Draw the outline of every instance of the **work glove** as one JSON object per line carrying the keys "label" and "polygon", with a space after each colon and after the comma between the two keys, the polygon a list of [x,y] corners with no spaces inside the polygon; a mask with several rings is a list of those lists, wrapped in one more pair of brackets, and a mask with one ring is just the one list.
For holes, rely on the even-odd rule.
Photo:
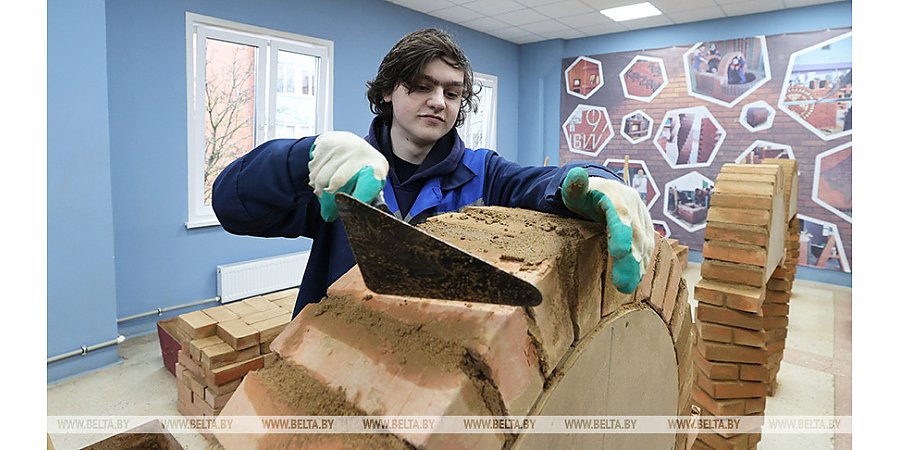
{"label": "work glove", "polygon": [[613,266],[612,277],[613,283],[620,292],[629,294],[635,291],[641,279],[646,272],[654,249],[653,226],[648,210],[637,191],[618,181],[597,177],[590,177],[584,168],[576,167],[568,172],[562,184],[562,199],[568,209],[587,219],[606,223],[609,255],[613,258]]}
{"label": "work glove", "polygon": [[363,139],[352,133],[340,131],[323,132],[311,146],[309,163],[310,179],[309,183],[319,200],[321,215],[325,221],[332,222],[337,219],[338,213],[334,195],[338,192],[346,193],[363,202],[371,204],[385,186],[388,169],[388,163],[384,156]]}

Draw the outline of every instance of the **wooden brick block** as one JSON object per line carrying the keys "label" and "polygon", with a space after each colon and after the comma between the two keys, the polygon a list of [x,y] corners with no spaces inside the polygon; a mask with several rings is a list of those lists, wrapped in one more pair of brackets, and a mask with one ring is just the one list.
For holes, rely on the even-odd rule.
{"label": "wooden brick block", "polygon": [[764,329],[765,321],[764,317],[760,315],[719,307],[699,303],[697,307],[697,315],[698,321],[715,323],[723,325],[745,328],[753,330],[760,330]]}
{"label": "wooden brick block", "polygon": [[215,307],[202,310],[206,314],[214,320],[220,322],[237,319],[238,317],[235,313],[223,305]]}
{"label": "wooden brick block", "polygon": [[216,335],[213,335],[208,337],[191,341],[190,346],[190,356],[192,360],[199,364],[202,360],[202,351],[204,348],[225,343],[224,341]]}
{"label": "wooden brick block", "polygon": [[710,342],[700,339],[697,345],[698,352],[708,361],[725,362],[737,362],[761,364],[766,364],[768,354],[766,349],[730,344],[726,344]]}
{"label": "wooden brick block", "polygon": [[238,319],[224,322],[220,322],[217,332],[217,336],[224,342],[228,344],[235,349],[240,350],[258,345],[259,341],[259,331],[247,324],[242,320]]}
{"label": "wooden brick block", "polygon": [[243,301],[239,301],[226,304],[225,307],[237,315],[239,318],[243,317],[260,311],[248,304]]}
{"label": "wooden brick block", "polygon": [[710,240],[706,240],[704,244],[702,253],[705,258],[764,267],[767,263],[768,259],[767,251],[765,247],[743,244]]}
{"label": "wooden brick block", "polygon": [[202,349],[202,353],[201,366],[208,371],[231,364],[248,360],[260,355],[259,347],[255,346],[240,350],[236,350],[226,343],[222,343],[215,345],[206,347]]}
{"label": "wooden brick block", "polygon": [[178,325],[180,329],[192,339],[197,339],[214,335],[216,327],[217,321],[213,319],[202,311],[195,311],[183,314],[178,316]]}
{"label": "wooden brick block", "polygon": [[251,327],[258,332],[260,342],[270,342],[282,332],[291,320],[291,314],[282,314],[277,316],[251,324],[250,327]]}

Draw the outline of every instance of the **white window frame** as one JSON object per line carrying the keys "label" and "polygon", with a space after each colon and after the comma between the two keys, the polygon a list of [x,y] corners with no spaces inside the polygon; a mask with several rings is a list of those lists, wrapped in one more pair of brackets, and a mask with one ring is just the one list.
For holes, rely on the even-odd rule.
{"label": "white window frame", "polygon": [[211,206],[204,205],[204,185],[203,174],[205,167],[205,119],[203,113],[205,102],[205,90],[199,80],[205,80],[205,45],[200,45],[208,38],[255,46],[259,49],[256,58],[255,129],[255,147],[275,136],[275,120],[274,116],[277,80],[278,50],[319,57],[319,75],[315,89],[317,97],[316,134],[333,129],[333,65],[334,45],[332,41],[253,26],[217,18],[185,12],[186,37],[188,161],[188,218],[185,224],[187,229],[220,225]]}
{"label": "white window frame", "polygon": [[[488,125],[485,135],[486,147],[492,150],[496,150],[497,142],[497,120],[498,98],[498,77],[493,75],[477,72],[473,72],[474,78],[473,80],[476,85],[480,83],[484,86],[492,88],[493,92],[492,100],[490,105],[479,103],[479,110],[486,114],[485,121]],[[470,122],[467,116],[467,121],[460,127],[459,134],[466,137]],[[468,141],[465,145],[469,145]]]}

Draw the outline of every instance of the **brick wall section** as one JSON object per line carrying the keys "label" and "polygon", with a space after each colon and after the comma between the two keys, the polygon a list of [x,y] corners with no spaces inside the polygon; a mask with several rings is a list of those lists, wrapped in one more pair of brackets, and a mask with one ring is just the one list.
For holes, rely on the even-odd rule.
{"label": "brick wall section", "polygon": [[[561,103],[560,120],[564,120],[578,103],[607,107],[612,123],[620,123],[622,117],[640,108],[655,120],[652,135],[654,139],[664,116],[670,110],[705,105],[728,134],[710,166],[687,169],[672,169],[650,139],[634,145],[618,133],[596,157],[569,152],[561,127],[559,145],[560,163],[586,160],[601,163],[610,158],[621,159],[627,155],[633,160],[645,160],[649,173],[661,190],[669,182],[691,171],[696,171],[710,179],[715,179],[723,164],[734,162],[755,140],[765,140],[791,146],[799,165],[799,181],[798,210],[800,214],[833,223],[838,227],[848,260],[852,268],[852,224],[812,200],[813,177],[816,155],[852,140],[852,135],[828,141],[822,140],[777,107],[791,53],[795,52],[849,31],[845,28],[814,32],[767,36],[767,45],[772,78],[733,107],[723,106],[688,95],[682,56],[694,43],[667,48],[594,55],[589,56],[602,62],[606,84],[587,100],[567,95],[564,84],[560,86]],[[637,54],[662,58],[670,82],[651,103],[624,98],[618,75]],[[777,111],[771,129],[751,133],[739,123],[742,106],[760,100],[765,101]],[[701,251],[704,240],[704,228],[691,233],[664,216],[664,201],[657,201],[651,209],[651,217],[668,222],[673,237],[696,251]],[[561,72],[574,61],[575,56],[561,60]],[[845,177],[849,182],[851,173],[847,172]]]}

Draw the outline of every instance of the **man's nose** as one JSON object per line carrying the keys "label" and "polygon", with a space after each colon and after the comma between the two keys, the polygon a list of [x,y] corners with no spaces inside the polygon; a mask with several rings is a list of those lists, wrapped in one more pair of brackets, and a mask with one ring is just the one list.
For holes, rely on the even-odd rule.
{"label": "man's nose", "polygon": [[442,88],[438,88],[433,90],[431,95],[429,96],[427,104],[429,107],[436,111],[441,111],[446,108],[446,103],[444,97],[444,93]]}

